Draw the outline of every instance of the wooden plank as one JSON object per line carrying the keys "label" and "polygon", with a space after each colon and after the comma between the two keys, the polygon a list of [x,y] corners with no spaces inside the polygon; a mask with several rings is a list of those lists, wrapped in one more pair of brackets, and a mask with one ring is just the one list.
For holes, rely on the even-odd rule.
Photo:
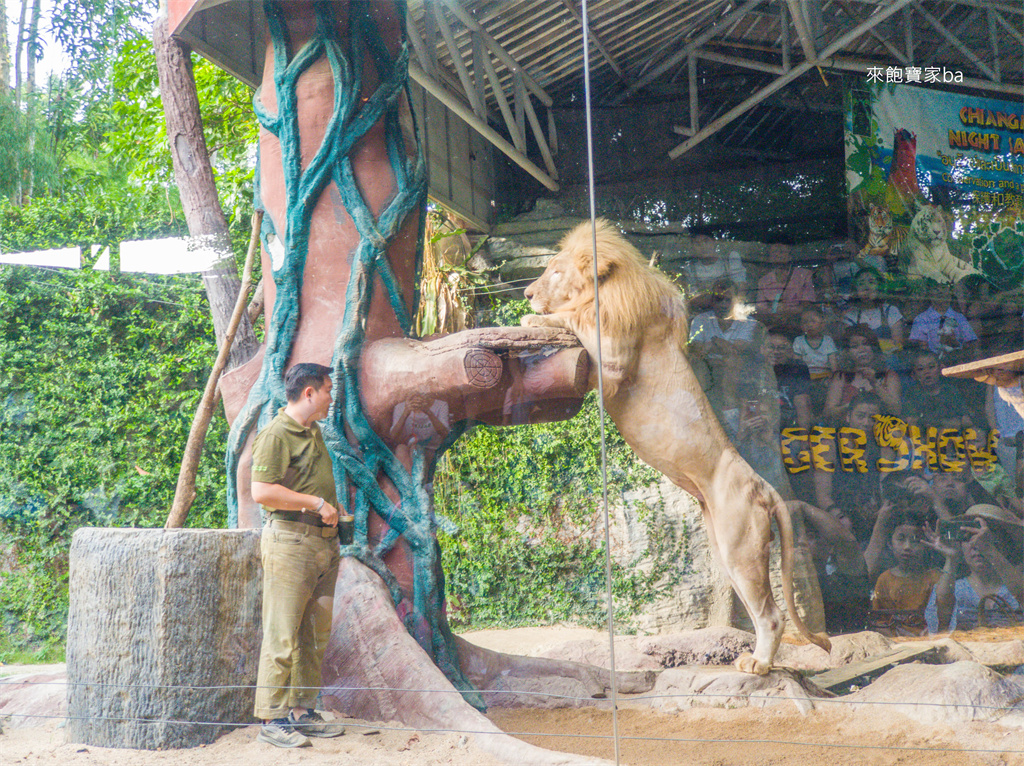
{"label": "wooden plank", "polygon": [[809,680],[822,689],[831,690],[847,686],[862,677],[873,677],[896,665],[926,658],[937,653],[937,647],[915,644],[906,646],[847,665],[810,676]]}
{"label": "wooden plank", "polygon": [[977,374],[996,369],[1024,372],[1024,350],[944,368],[942,374],[948,377],[971,379]]}

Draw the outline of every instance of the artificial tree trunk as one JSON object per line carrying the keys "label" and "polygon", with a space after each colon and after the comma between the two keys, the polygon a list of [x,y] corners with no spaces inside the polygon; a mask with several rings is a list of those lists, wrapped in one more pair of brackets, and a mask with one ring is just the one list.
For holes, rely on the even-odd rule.
{"label": "artificial tree trunk", "polygon": [[404,2],[333,3],[266,3],[268,38],[262,84],[253,103],[261,124],[259,206],[263,210],[263,268],[268,332],[262,355],[224,376],[222,387],[232,428],[228,448],[229,498],[239,502],[232,520],[241,526],[260,525],[260,512],[249,496],[248,445],[253,433],[285,403],[282,374],[294,362],[317,362],[334,369],[334,408],[321,426],[333,459],[340,503],[355,517],[355,543],[342,551],[375,571],[387,587],[403,624],[448,678],[478,706],[483,704],[460,667],[459,652],[444,615],[444,593],[429,490],[438,449],[411,446],[391,432],[400,411],[422,396],[448,413],[443,442],[451,444],[469,422],[482,420],[510,424],[569,417],[579,409],[586,390],[586,358],[573,336],[516,328],[457,335],[427,344],[412,339],[426,199],[426,169],[407,94],[409,49],[404,39]]}

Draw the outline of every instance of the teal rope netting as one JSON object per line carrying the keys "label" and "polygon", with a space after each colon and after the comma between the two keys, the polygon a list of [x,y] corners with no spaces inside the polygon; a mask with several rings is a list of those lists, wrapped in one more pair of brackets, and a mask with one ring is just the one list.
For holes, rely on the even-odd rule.
{"label": "teal rope netting", "polygon": [[[408,157],[399,118],[400,97],[408,94],[408,44],[404,39],[396,57],[392,58],[367,3],[349,3],[347,50],[339,39],[333,2],[315,2],[316,32],[298,51],[293,51],[280,1],[264,2],[273,48],[273,81],[277,103],[277,114],[267,111],[257,91],[253,105],[261,125],[279,139],[285,187],[286,215],[283,239],[270,215],[264,215],[261,238],[268,253],[283,249],[283,262],[272,264],[276,295],[261,372],[230,432],[226,459],[230,527],[238,524],[236,472],[246,438],[254,427],[265,425],[286,401],[282,378],[294,340],[313,209],[328,184],[333,181],[361,238],[352,257],[343,319],[335,341],[332,363],[335,402],[322,428],[332,459],[335,481],[346,510],[355,516],[355,542],[341,550],[373,569],[385,582],[407,629],[470,703],[483,710],[482,698],[460,672],[454,638],[443,615],[443,583],[430,500],[424,487],[428,470],[422,451],[416,452],[409,472],[371,427],[360,405],[358,368],[375,281],[379,276],[403,333],[411,335],[415,307],[406,306],[401,287],[387,258],[387,246],[409,216],[420,212],[416,274],[422,261],[426,174],[422,143],[414,126],[416,157]],[[334,106],[321,147],[306,167],[302,167],[296,88],[299,77],[324,56],[334,76]],[[381,119],[396,190],[394,197],[375,218],[360,191],[349,154],[356,142]],[[414,592],[409,600],[382,559],[403,537],[413,557]],[[372,509],[391,529],[372,550],[368,542],[368,516]],[[380,85],[366,101],[362,101],[363,63],[368,54]],[[383,473],[401,496],[398,503],[391,502],[377,481]],[[406,9],[403,0],[396,0],[396,10],[404,20]],[[353,507],[348,507],[348,486],[354,487]],[[346,430],[354,436],[355,446],[346,437]]]}

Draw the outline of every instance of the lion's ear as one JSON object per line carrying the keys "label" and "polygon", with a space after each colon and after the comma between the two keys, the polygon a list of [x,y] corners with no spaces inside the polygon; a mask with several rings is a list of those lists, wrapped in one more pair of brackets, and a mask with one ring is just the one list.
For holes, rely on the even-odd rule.
{"label": "lion's ear", "polygon": [[[597,278],[600,283],[609,276],[614,270],[615,266],[614,262],[599,251],[597,257]],[[593,273],[593,263],[591,251],[579,254],[577,263],[582,273],[589,275]]]}

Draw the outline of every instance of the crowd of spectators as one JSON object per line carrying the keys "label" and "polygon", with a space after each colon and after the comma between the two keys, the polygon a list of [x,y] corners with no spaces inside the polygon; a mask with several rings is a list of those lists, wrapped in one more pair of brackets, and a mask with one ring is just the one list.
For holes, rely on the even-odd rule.
{"label": "crowd of spectators", "polygon": [[692,363],[725,430],[744,457],[791,502],[799,536],[817,567],[829,631],[844,632],[868,628],[903,636],[1020,621],[1024,594],[1024,420],[994,386],[942,376],[943,367],[1024,349],[1023,291],[998,290],[976,274],[952,285],[910,279],[887,272],[884,260],[860,255],[852,241],[836,241],[819,256],[794,259],[794,243],[782,237],[767,243],[767,259],[741,258],[737,249],[705,232],[694,232],[694,255],[681,272],[690,307],[690,354]]}

